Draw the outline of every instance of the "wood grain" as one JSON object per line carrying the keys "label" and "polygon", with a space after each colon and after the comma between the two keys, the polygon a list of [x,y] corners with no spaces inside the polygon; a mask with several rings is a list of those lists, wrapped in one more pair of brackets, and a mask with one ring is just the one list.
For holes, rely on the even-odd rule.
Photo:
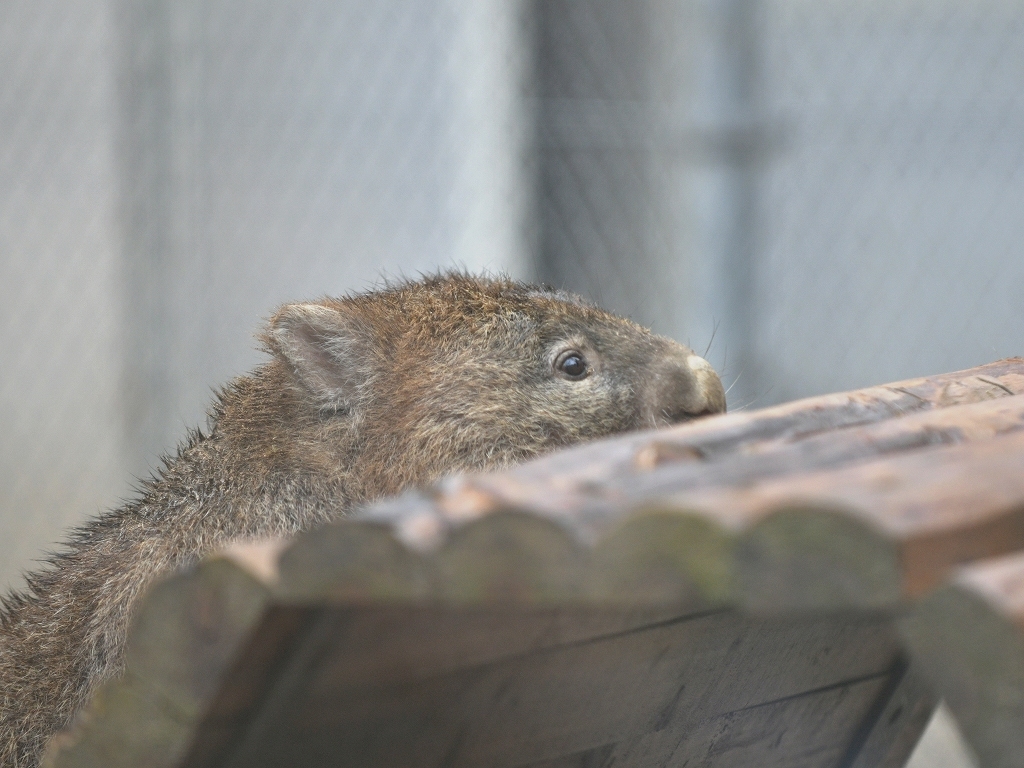
{"label": "wood grain", "polygon": [[[388,522],[373,517],[343,522],[302,539],[281,559],[305,562],[302,568],[282,568],[283,593],[330,597],[408,599],[425,597],[458,602],[552,602],[577,600],[625,604],[685,603],[695,610],[729,602],[756,611],[896,607],[936,586],[953,565],[1024,548],[1024,397],[1008,397],[998,402],[954,407],[940,413],[912,415],[904,433],[949,436],[956,425],[957,442],[937,441],[929,447],[864,458],[832,468],[761,476],[722,486],[672,487],[669,477],[658,476],[652,490],[635,477],[625,494],[611,492],[571,510],[514,506],[492,492],[492,510],[453,522],[445,498],[412,498],[393,504],[406,512]],[[403,525],[426,518],[445,520],[432,548],[404,546]],[[898,432],[895,423],[854,429],[857,445],[877,445],[876,434]],[[799,445],[779,450],[797,455],[795,467],[807,465]],[[310,552],[327,553],[316,560]]]}
{"label": "wood grain", "polygon": [[842,764],[844,768],[902,768],[907,762],[932,717],[938,703],[933,689],[917,663],[905,658],[899,658],[888,681],[890,689],[877,698],[873,707],[864,718],[859,732],[852,741]]}
{"label": "wood grain", "polygon": [[[799,490],[805,476],[821,470],[836,469],[923,452],[939,447],[977,444],[1024,429],[1024,396],[1009,396],[997,400],[936,410],[810,436],[796,442],[759,444],[725,460],[696,462],[692,460],[662,464],[647,472],[628,465],[579,487],[560,475],[539,477],[540,461],[532,468],[536,474],[524,483],[515,471],[466,481],[479,505],[496,509],[514,507],[539,512],[569,523],[583,540],[596,540],[609,522],[621,517],[621,507],[676,495],[689,502],[702,502],[705,498],[724,510],[720,518],[724,526],[741,527],[750,511],[770,504],[779,495],[759,498],[763,488],[770,494],[791,484]],[[436,500],[442,515],[458,503],[468,489],[458,488]],[[736,490],[736,515],[729,515],[725,498],[717,502],[716,492]],[[671,445],[660,432],[648,436],[649,446]],[[474,517],[466,512],[456,517],[456,525]]]}
{"label": "wood grain", "polygon": [[[880,617],[772,621],[747,619],[730,613],[674,620],[582,640],[548,644],[487,662],[424,666],[421,652],[410,666],[392,658],[387,675],[368,675],[357,670],[366,653],[351,645],[344,627],[354,620],[369,628],[377,618],[372,608],[325,613],[318,628],[310,631],[262,701],[269,702],[228,761],[187,765],[280,766],[312,764],[402,766],[505,766],[528,765],[608,749],[609,765],[679,764],[688,757],[716,765],[739,765],[779,736],[778,725],[796,717],[785,741],[775,744],[774,765],[834,766],[854,738],[863,719],[888,687],[898,646],[892,629]],[[451,636],[460,634],[462,616],[449,612]],[[523,622],[512,617],[497,633],[501,636]],[[658,749],[666,762],[651,762]]]}
{"label": "wood grain", "polygon": [[[431,498],[412,498],[367,512],[367,517],[390,527],[407,546],[427,554],[444,553],[452,537],[488,540],[486,519],[496,515],[507,532],[540,524],[512,523],[516,510],[554,522],[546,541],[575,563],[552,594],[615,601],[684,601],[695,605],[737,601],[755,610],[893,606],[933,589],[953,565],[1024,548],[1024,398],[998,389],[999,399],[956,405],[770,445],[760,444],[722,461],[665,463],[648,472],[626,464],[600,482],[586,467],[578,471],[589,478],[583,487],[556,472],[542,474],[543,462],[536,463],[527,482],[513,472],[449,483]],[[482,564],[503,562],[499,547],[473,547]],[[522,549],[540,553],[523,530]],[[434,592],[461,588],[442,584],[430,588]],[[525,578],[505,580],[524,590]],[[558,567],[553,561],[542,570],[553,575]],[[583,546],[590,556],[580,556],[572,543]]]}
{"label": "wood grain", "polygon": [[[749,604],[769,607],[774,601],[772,590],[790,590],[783,603],[795,606],[825,603],[831,590],[822,585],[820,597],[800,586],[816,589],[807,578],[829,579],[827,559],[835,563],[835,600],[879,605],[922,595],[939,584],[955,564],[1024,549],[1024,432],[1015,432],[978,443],[920,451],[850,467],[760,483],[748,488],[681,495],[672,501],[683,508],[697,510],[726,525],[746,528],[737,561]],[[846,568],[854,581],[846,591],[839,582]]]}
{"label": "wood grain", "polygon": [[[608,502],[613,506],[639,492],[655,493],[662,480],[672,488],[731,484],[755,477],[840,464],[868,456],[910,450],[937,443],[984,438],[984,426],[973,432],[970,418],[942,418],[945,409],[1024,394],[1024,359],[1016,358],[962,372],[807,399],[756,411],[714,417],[667,429],[613,438],[567,450],[488,477],[443,482],[436,497],[443,514],[440,524],[459,524],[496,508],[521,507],[559,513]],[[413,547],[436,534],[436,525],[408,526],[406,540]],[[406,505],[382,505],[372,512],[374,519],[390,520],[407,515]],[[998,415],[988,416],[989,429],[999,429]],[[906,421],[911,414],[922,414],[922,421]],[[855,429],[878,424],[881,431]],[[768,458],[743,461],[758,454]],[[667,470],[649,478],[651,470]],[[781,450],[783,458],[771,456]]]}

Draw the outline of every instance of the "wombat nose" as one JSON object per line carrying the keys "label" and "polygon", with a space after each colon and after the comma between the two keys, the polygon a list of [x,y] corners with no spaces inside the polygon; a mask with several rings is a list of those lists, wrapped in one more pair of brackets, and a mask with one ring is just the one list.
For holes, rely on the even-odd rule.
{"label": "wombat nose", "polygon": [[644,408],[649,423],[657,426],[681,422],[701,416],[726,412],[725,392],[719,377],[707,361],[682,346],[661,356],[653,367],[653,375],[646,393]]}
{"label": "wombat nose", "polygon": [[695,415],[708,415],[725,412],[727,408],[725,392],[721,380],[708,361],[694,353],[687,357],[686,363],[692,372],[697,382],[698,389],[703,399],[704,409]]}

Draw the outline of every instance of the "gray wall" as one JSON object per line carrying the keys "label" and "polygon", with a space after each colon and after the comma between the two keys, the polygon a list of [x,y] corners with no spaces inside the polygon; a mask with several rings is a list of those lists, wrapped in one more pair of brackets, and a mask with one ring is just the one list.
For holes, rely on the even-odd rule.
{"label": "gray wall", "polygon": [[645,0],[629,3],[537,0],[544,27],[538,37],[539,206],[541,274],[589,295],[701,350],[714,337],[709,356],[731,385],[730,407],[758,406],[813,394],[965,367],[1024,352],[1024,123],[1024,4],[1018,0],[863,0]]}
{"label": "gray wall", "polygon": [[781,143],[762,173],[758,192],[760,240],[755,261],[757,378],[773,400],[970,366],[1024,352],[1024,26],[1024,3],[996,0],[965,3],[954,0],[784,1],[765,3],[762,13],[761,118],[781,135]]}
{"label": "gray wall", "polygon": [[129,440],[153,457],[200,415],[211,385],[250,368],[257,360],[251,335],[262,317],[282,300],[363,289],[386,276],[411,275],[453,265],[525,274],[528,255],[521,200],[525,119],[517,104],[522,52],[514,9],[500,2],[409,0],[385,3],[259,0],[249,1],[120,0],[124,133],[121,158],[129,312],[139,320],[130,327],[128,392],[133,411]]}
{"label": "gray wall", "polygon": [[0,496],[0,585],[8,583],[67,525],[106,506],[127,490],[125,445],[122,440],[121,349],[124,327],[121,311],[120,244],[116,222],[117,182],[114,160],[117,117],[114,71],[109,62],[115,48],[111,14],[103,3],[62,0],[6,0],[0,8]]}

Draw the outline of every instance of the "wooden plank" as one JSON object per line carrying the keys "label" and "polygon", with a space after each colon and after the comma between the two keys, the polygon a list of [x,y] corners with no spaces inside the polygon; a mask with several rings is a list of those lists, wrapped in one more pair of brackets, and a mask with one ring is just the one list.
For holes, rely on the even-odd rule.
{"label": "wooden plank", "polygon": [[289,662],[289,657],[315,620],[317,609],[309,607],[275,605],[270,607],[248,641],[240,647],[238,656],[215,676],[223,684],[217,695],[213,697],[201,720],[189,721],[188,748],[175,754],[174,765],[218,765],[244,736],[237,725],[255,718],[274,679]]}
{"label": "wooden plank", "polygon": [[[842,578],[851,578],[849,600],[865,605],[921,596],[934,587],[959,563],[1024,549],[1024,431],[1001,436],[979,443],[922,451],[847,468],[756,484],[752,487],[683,495],[673,503],[713,515],[716,521],[747,528],[737,561],[749,604],[768,608],[777,602],[772,590],[790,590],[784,604],[809,606],[827,601],[831,592],[843,602]],[[840,514],[823,515],[828,509]],[[832,568],[823,560],[834,559]]]}
{"label": "wooden plank", "polygon": [[809,398],[758,410],[732,413],[660,430],[653,441],[649,432],[629,435],[574,448],[524,465],[502,475],[519,479],[524,484],[583,489],[589,481],[604,482],[608,477],[669,463],[721,461],[746,451],[763,451],[824,433],[881,422],[915,413],[991,400],[1024,393],[1024,358],[1012,358],[971,369],[852,391]]}
{"label": "wooden plank", "polygon": [[[717,478],[712,464],[704,481],[683,475],[672,493],[673,477],[661,477],[649,487],[639,478],[621,491],[619,505],[628,497],[640,514],[600,541],[596,550],[621,547],[624,536],[632,537],[630,572],[639,580],[644,568],[636,563],[652,559],[651,553],[673,540],[679,570],[683,571],[709,599],[721,596],[730,584],[739,584],[738,599],[756,611],[848,605],[883,607],[926,592],[955,564],[1024,547],[1024,431],[1024,398],[1014,397],[997,402],[960,407],[853,430],[857,445],[884,445],[892,434],[938,436],[942,445],[952,432],[959,446],[912,451],[830,470],[782,474],[772,471],[751,477],[747,470],[782,465],[809,467],[830,462],[840,451],[830,451],[824,435],[772,454],[733,460]],[[609,525],[604,509],[595,504],[582,512],[595,528]],[[732,550],[736,577],[723,564]],[[622,569],[605,569],[606,579]],[[712,485],[724,477],[729,483]]]}
{"label": "wooden plank", "polygon": [[[531,602],[584,600],[592,602],[688,604],[694,609],[736,601],[757,612],[850,607],[864,609],[893,608],[937,585],[952,566],[1024,547],[1024,431],[1009,428],[1024,422],[1024,398],[1012,397],[999,403],[964,406],[949,410],[968,410],[977,440],[913,451],[831,469],[771,477],[741,485],[670,491],[661,478],[652,497],[639,490],[613,504],[607,496],[571,511],[529,508],[524,512],[492,511],[484,516],[451,519],[445,497],[404,501],[405,516],[392,519],[396,536],[402,536],[403,525],[425,518],[443,518],[444,537],[420,556],[418,591],[444,600]],[[384,579],[390,562],[414,562],[413,552],[404,549],[401,558],[385,557],[362,569]],[[347,583],[347,574],[324,559],[315,570],[325,582]],[[359,538],[353,523],[341,523],[337,536]],[[387,525],[381,522],[378,535],[387,537]]]}
{"label": "wooden plank", "polygon": [[[623,503],[632,505],[678,493],[694,494],[732,488],[748,489],[746,507],[755,502],[762,483],[777,478],[790,483],[811,472],[842,467],[943,446],[973,444],[1024,429],[1024,395],[930,411],[822,433],[787,442],[774,441],[745,446],[744,451],[720,460],[665,460],[650,468],[645,452],[655,450],[687,457],[694,443],[681,428],[650,433],[645,443],[631,445],[635,452],[632,463],[623,463],[599,479],[592,477],[582,484],[541,460],[516,470],[473,479],[438,496],[440,512],[452,514],[457,524],[494,509],[511,508],[530,509],[570,523],[582,539],[598,538],[606,521],[620,513]],[[687,429],[708,431],[718,419],[710,419],[711,425],[695,424]],[[592,467],[578,467],[577,474],[590,474]],[[742,525],[742,520],[723,519],[726,524]],[[415,545],[412,534],[408,543]]]}
{"label": "wooden plank", "polygon": [[[709,765],[734,765],[727,756],[754,730],[779,724],[770,705],[829,689],[845,702],[826,728],[820,724],[785,748],[809,755],[824,749],[816,766],[835,765],[825,757],[848,746],[859,723],[886,686],[898,650],[893,632],[881,617],[759,621],[724,613],[670,622],[580,642],[568,642],[481,664],[429,668],[418,653],[405,665],[392,658],[389,674],[380,678],[357,670],[367,654],[349,643],[348,624],[363,610],[359,622],[371,627],[380,617],[375,609],[346,609],[327,613],[264,698],[267,708],[256,715],[256,725],[241,723],[234,756],[226,762],[189,762],[190,766],[385,765],[516,766],[583,753],[610,744],[631,744],[644,735],[676,733],[671,748],[677,753],[684,736],[712,721],[707,748],[719,756]],[[450,636],[457,636],[462,617],[451,613]],[[626,766],[639,748],[635,744],[618,759]],[[870,693],[854,696],[850,691],[870,681]]]}
{"label": "wooden plank", "polygon": [[924,600],[902,624],[903,634],[931,681],[953,711],[964,735],[986,768],[1016,768],[1024,763],[1024,553],[965,566],[949,584]]}
{"label": "wooden plank", "polygon": [[[739,600],[756,611],[848,605],[865,608],[892,606],[933,588],[952,565],[1024,547],[1024,487],[1014,467],[1021,461],[1024,396],[1010,395],[1021,374],[974,378],[988,389],[958,388],[981,401],[958,406],[935,394],[950,391],[931,383],[930,410],[824,433],[731,444],[742,449],[723,460],[693,459],[691,450],[700,442],[680,435],[716,435],[715,419],[643,438],[635,436],[568,452],[506,473],[446,483],[431,498],[415,497],[379,506],[360,517],[390,528],[405,545],[439,558],[448,562],[447,575],[424,574],[427,593],[471,598],[474,590],[494,590],[512,599],[511,589],[495,586],[502,580],[536,599],[570,599],[680,601],[699,606]],[[518,541],[517,559],[529,551],[546,563],[509,578],[480,578],[503,561],[503,546],[471,546],[454,567],[453,539],[466,538]],[[652,446],[667,446],[684,458],[638,468],[637,458]],[[525,511],[551,519],[560,529],[514,520],[505,510]],[[563,472],[567,462],[589,458],[594,462]],[[481,526],[474,521],[498,514],[501,519]],[[909,387],[878,388],[904,396]],[[526,584],[527,572],[548,582]],[[591,560],[577,551],[580,545],[593,552]]]}
{"label": "wooden plank", "polygon": [[325,653],[317,657],[323,666],[318,675],[345,687],[390,684],[426,678],[519,655],[616,634],[678,618],[674,609],[586,609],[572,606],[512,612],[505,609],[483,608],[454,609],[441,605],[408,605],[335,609],[311,606],[273,605],[226,677],[231,682],[205,713],[202,732],[195,738],[186,765],[214,765],[244,737],[238,726],[268,715],[263,700],[297,648],[310,643],[307,634],[325,635],[327,644],[344,643],[345,653]]}
{"label": "wooden plank", "polygon": [[649,768],[663,766],[704,765],[745,767],[752,765],[785,768],[800,766],[839,766],[859,712],[869,706],[885,683],[884,677],[870,679],[719,715],[689,727],[661,730],[638,739],[604,745],[557,758],[527,764],[520,768],[586,768],[590,766],[605,768]]}
{"label": "wooden plank", "polygon": [[[648,493],[658,491],[658,477],[643,477],[649,472],[669,465],[673,471],[661,477],[673,488],[730,484],[768,475],[836,465],[868,456],[913,449],[938,442],[984,438],[983,427],[971,427],[971,418],[996,419],[979,411],[965,411],[960,419],[941,416],[944,409],[1024,394],[1024,358],[1015,358],[962,372],[802,400],[762,410],[718,416],[662,430],[617,437],[567,450],[469,483],[456,480],[443,484],[439,500],[445,512],[457,522],[506,506],[561,512],[606,501],[613,503],[636,494],[628,484],[634,476]],[[386,520],[403,514],[403,505],[384,505],[373,512],[373,518]],[[410,530],[406,541],[412,546],[433,533],[432,525]],[[806,441],[806,447],[785,453],[783,458],[752,459],[777,452]],[[913,413],[926,417],[919,421],[906,420]],[[855,429],[879,424],[881,431]],[[880,426],[898,420],[904,427]],[[618,481],[628,483],[620,491]]]}
{"label": "wooden plank", "polygon": [[[460,602],[501,601],[527,603],[570,601],[689,605],[692,611],[737,600],[757,611],[835,607],[886,608],[928,591],[955,564],[1024,547],[1024,478],[1018,470],[1024,459],[1024,396],[1000,399],[852,429],[853,445],[883,445],[887,435],[939,436],[939,446],[842,463],[839,468],[751,478],[723,486],[688,485],[686,466],[677,491],[665,475],[679,469],[665,466],[648,489],[642,476],[618,483],[621,490],[576,492],[575,508],[527,507],[522,511],[488,489],[486,511],[460,512],[467,488],[439,491],[433,498],[410,497],[302,538],[281,557],[281,594],[307,599],[437,599]],[[799,454],[797,466],[831,455],[820,443],[818,436],[810,454],[799,444],[776,450],[775,455]],[[760,463],[770,454],[759,454],[734,461]]]}
{"label": "wooden plank", "polygon": [[[646,494],[682,488],[687,490],[742,485],[775,477],[837,467],[938,446],[979,442],[1024,429],[1024,394],[954,407],[919,412],[902,417],[809,436],[793,442],[758,444],[725,461],[677,466],[667,459],[657,464],[648,477],[637,471],[620,488],[629,495],[634,487]],[[651,445],[670,454],[678,449],[676,443],[660,438]]]}

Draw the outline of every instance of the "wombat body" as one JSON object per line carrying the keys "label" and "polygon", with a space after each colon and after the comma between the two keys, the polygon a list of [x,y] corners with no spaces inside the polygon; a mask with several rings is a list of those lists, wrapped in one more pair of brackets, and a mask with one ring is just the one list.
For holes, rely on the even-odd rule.
{"label": "wombat body", "polygon": [[194,431],[160,472],[144,484],[139,498],[76,529],[64,551],[28,579],[28,589],[5,599],[0,621],[0,766],[35,766],[47,738],[67,724],[97,684],[119,671],[126,633],[138,598],[155,577],[185,566],[231,541],[292,533],[337,518],[357,504],[430,482],[447,473],[504,467],[558,447],[622,431],[667,424],[726,409],[721,382],[706,362],[684,347],[569,295],[509,281],[445,275],[345,299],[286,305],[275,314],[261,339],[273,360],[229,385],[215,398],[207,432]]}

